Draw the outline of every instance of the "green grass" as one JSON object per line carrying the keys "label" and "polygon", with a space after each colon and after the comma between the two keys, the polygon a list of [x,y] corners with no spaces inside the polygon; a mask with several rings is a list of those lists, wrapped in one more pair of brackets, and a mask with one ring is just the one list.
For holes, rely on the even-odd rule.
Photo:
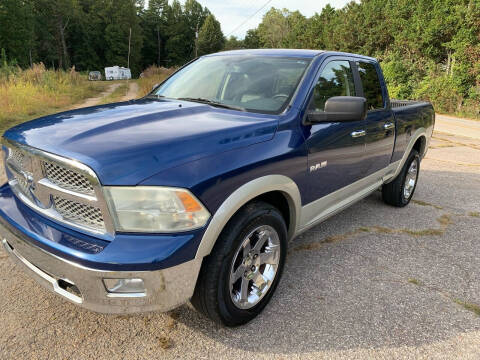
{"label": "green grass", "polygon": [[408,280],[408,284],[409,283],[419,286],[423,285],[423,284],[420,280],[413,278],[409,278]]}
{"label": "green grass", "polygon": [[480,306],[475,304],[463,301],[458,299],[454,299],[454,302],[463,307],[467,310],[472,312],[476,314],[478,316],[480,316]]}

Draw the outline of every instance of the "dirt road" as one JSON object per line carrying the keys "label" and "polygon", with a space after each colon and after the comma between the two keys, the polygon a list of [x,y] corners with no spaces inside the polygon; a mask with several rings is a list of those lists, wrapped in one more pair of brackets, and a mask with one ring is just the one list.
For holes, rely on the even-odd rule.
{"label": "dirt road", "polygon": [[285,272],[276,294],[261,316],[246,326],[234,329],[220,328],[198,314],[188,305],[166,314],[154,313],[132,316],[99,315],[79,308],[44,290],[13,265],[3,250],[0,254],[0,320],[2,327],[0,342],[0,359],[34,358],[43,359],[230,359],[235,358],[272,359],[373,359],[432,359],[477,359],[480,352],[480,204],[480,136],[476,139],[436,132],[429,151],[421,166],[419,184],[412,203],[401,210],[383,204],[378,192],[300,236],[290,244]]}
{"label": "dirt road", "polygon": [[74,109],[92,106],[96,105],[105,97],[109,95],[115,91],[121,84],[122,83],[114,83],[110,85],[109,86],[106,90],[95,97],[86,99],[84,102],[75,105],[73,108]]}
{"label": "dirt road", "polygon": [[129,82],[128,92],[127,93],[122,99],[122,101],[126,101],[134,99],[138,97],[139,87],[137,83],[135,82]]}

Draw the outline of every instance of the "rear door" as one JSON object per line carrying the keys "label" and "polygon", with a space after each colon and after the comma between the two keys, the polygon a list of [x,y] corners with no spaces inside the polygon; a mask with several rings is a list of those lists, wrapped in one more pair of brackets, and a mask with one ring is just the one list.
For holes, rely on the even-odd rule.
{"label": "rear door", "polygon": [[395,136],[395,122],[393,113],[388,105],[388,95],[378,63],[371,61],[360,59],[356,62],[362,89],[362,94],[367,100],[367,107],[368,111],[365,126],[366,134],[365,139],[366,143],[365,152],[365,175],[368,176],[387,167],[390,162],[394,146]]}

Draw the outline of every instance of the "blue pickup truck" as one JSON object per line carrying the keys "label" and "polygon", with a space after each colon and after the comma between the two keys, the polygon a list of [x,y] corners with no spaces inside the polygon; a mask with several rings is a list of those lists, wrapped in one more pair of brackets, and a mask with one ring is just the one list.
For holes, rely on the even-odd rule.
{"label": "blue pickup truck", "polygon": [[128,313],[153,310],[167,311],[191,300],[195,308],[217,322],[230,326],[246,323],[260,313],[272,296],[278,284],[284,267],[288,243],[294,237],[380,188],[386,203],[399,207],[407,205],[415,192],[421,161],[427,150],[434,126],[434,111],[430,103],[390,100],[379,63],[372,58],[354,54],[308,50],[264,50],[225,51],[202,57],[184,66],[141,99],[74,110],[40,118],[11,128],[2,137],[7,183],[0,187],[0,235],[7,253],[41,284],[70,301],[91,310],[108,313]]}

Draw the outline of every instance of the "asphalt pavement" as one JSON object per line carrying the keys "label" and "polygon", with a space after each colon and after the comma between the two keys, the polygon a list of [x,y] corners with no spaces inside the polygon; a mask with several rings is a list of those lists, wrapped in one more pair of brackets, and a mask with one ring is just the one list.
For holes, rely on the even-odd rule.
{"label": "asphalt pavement", "polygon": [[166,314],[156,313],[126,316],[102,315],[81,309],[40,287],[10,261],[4,251],[0,251],[0,359],[7,359],[259,359],[298,359],[309,358],[347,359],[411,359],[479,359],[480,353],[480,138],[464,137],[448,132],[436,132],[426,158],[422,161],[419,182],[412,204],[401,209],[384,205],[378,192],[303,234],[291,243],[283,278],[272,300],[261,315],[249,324],[233,329],[217,326],[194,311],[188,304]]}

